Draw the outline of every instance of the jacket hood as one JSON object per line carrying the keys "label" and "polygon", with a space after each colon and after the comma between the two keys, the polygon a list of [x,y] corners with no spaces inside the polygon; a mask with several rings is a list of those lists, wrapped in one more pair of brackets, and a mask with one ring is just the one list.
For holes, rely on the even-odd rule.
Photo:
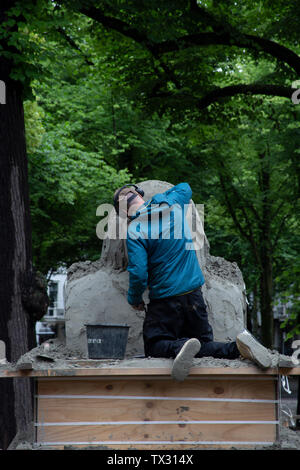
{"label": "jacket hood", "polygon": [[[133,220],[141,215],[141,216],[145,215],[151,211],[159,211],[159,206],[163,203],[167,203],[170,207],[170,203],[167,199],[167,197],[164,193],[160,193],[155,195],[150,199],[144,202],[136,212],[136,213],[130,216],[129,217],[130,220]],[[157,205],[157,207],[153,208],[153,205]]]}

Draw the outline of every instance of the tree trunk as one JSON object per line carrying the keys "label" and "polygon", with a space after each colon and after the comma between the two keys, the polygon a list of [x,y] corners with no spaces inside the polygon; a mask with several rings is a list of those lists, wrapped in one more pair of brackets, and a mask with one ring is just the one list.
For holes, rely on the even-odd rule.
{"label": "tree trunk", "polygon": [[259,244],[260,256],[260,302],[262,325],[262,343],[267,347],[273,349],[274,324],[272,300],[273,290],[273,280],[272,257],[271,229],[270,210],[269,191],[270,193],[270,178],[271,174],[268,155],[268,150],[260,154],[261,171],[259,177],[259,184],[262,196],[262,212],[261,216]]}
{"label": "tree trunk", "polygon": [[262,262],[263,266],[260,275],[260,304],[262,324],[261,330],[262,342],[265,346],[271,349],[273,348],[274,334],[274,329],[273,308],[272,304],[273,286],[272,263],[272,257],[267,253],[265,253],[261,255],[262,257]]}
{"label": "tree trunk", "polygon": [[258,287],[256,283],[253,288],[253,300],[251,306],[251,310],[250,314],[251,316],[252,330],[252,334],[256,337],[260,336],[259,335],[258,318],[259,303],[258,292]]}
{"label": "tree trunk", "polygon": [[[10,79],[11,64],[8,60],[1,57],[0,62],[1,78],[6,84],[6,104],[0,104],[0,219],[1,223],[0,238],[0,307],[1,311],[0,320],[0,339],[6,342],[7,360],[14,363],[23,354],[35,345],[35,337],[33,325],[22,301],[23,296],[32,278],[31,226],[30,216],[24,120],[22,98],[22,88],[19,83]],[[2,397],[0,411],[0,448],[6,449],[16,433],[25,429],[32,420],[33,416],[31,380],[25,379],[1,379],[0,384],[0,396]],[[0,14],[2,18],[4,14],[1,6]]]}

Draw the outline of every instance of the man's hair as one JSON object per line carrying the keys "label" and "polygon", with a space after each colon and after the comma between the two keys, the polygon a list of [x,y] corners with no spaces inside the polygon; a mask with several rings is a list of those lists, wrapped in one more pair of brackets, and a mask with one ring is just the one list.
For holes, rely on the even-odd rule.
{"label": "man's hair", "polygon": [[[120,200],[125,200],[127,199],[127,195],[130,193],[137,194],[135,195],[140,196],[138,192],[136,191],[135,191],[134,187],[126,187],[122,189],[119,194],[116,203],[119,210],[119,204]],[[134,201],[134,199],[128,204],[127,205],[127,210]],[[117,194],[120,188],[116,190],[114,194],[114,199]]]}

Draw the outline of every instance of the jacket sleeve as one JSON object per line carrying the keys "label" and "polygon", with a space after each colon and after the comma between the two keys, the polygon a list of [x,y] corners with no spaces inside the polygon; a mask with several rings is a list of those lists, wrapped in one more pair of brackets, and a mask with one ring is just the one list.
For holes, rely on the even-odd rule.
{"label": "jacket sleeve", "polygon": [[133,305],[137,305],[143,301],[142,295],[145,290],[147,286],[148,278],[148,257],[146,248],[141,238],[133,239],[128,234],[126,242],[127,243],[128,259],[128,264],[127,271],[129,271],[129,286],[127,299],[129,304]]}
{"label": "jacket sleeve", "polygon": [[185,204],[189,204],[190,200],[192,196],[192,191],[189,184],[185,182],[176,185],[171,188],[164,193],[165,195],[169,196],[170,199],[173,205],[175,203],[181,204],[179,205],[183,207]]}

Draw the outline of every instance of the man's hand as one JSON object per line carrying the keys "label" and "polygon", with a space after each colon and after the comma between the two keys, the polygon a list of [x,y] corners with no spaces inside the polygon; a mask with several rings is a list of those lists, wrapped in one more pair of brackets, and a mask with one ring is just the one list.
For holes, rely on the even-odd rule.
{"label": "man's hand", "polygon": [[140,310],[138,311],[143,310],[145,309],[145,304],[143,300],[140,304],[136,305],[132,305],[132,307],[136,310]]}

